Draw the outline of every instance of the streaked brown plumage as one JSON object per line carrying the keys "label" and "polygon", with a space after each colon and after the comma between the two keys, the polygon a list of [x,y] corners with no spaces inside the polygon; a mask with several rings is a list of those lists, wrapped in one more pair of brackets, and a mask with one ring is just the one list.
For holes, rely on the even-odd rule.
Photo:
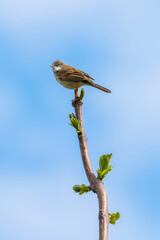
{"label": "streaked brown plumage", "polygon": [[53,70],[53,72],[57,81],[63,86],[70,89],[76,89],[84,85],[88,85],[99,89],[108,93],[112,93],[111,92],[110,90],[95,83],[91,80],[95,80],[93,78],[88,75],[88,74],[73,67],[67,65],[63,62],[60,60],[56,60],[51,66]]}

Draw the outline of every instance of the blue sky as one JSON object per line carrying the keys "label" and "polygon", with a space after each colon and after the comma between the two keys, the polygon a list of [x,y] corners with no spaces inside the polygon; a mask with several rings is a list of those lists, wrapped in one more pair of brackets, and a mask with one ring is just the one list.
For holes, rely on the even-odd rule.
{"label": "blue sky", "polygon": [[80,196],[76,195],[71,188],[76,184],[88,183],[83,168],[76,134],[69,124],[68,114],[72,112],[71,99],[73,99],[73,91],[65,89],[57,83],[49,66],[53,61],[60,59],[69,64],[85,71],[95,78],[96,82],[112,90],[112,94],[106,94],[94,88],[85,87],[86,94],[83,107],[84,123],[87,136],[90,155],[94,170],[97,170],[99,157],[103,154],[112,152],[114,169],[108,175],[104,181],[108,196],[110,212],[120,211],[121,217],[115,226],[109,226],[109,233],[110,239],[124,238],[122,240],[143,239],[148,240],[152,238],[159,239],[160,230],[159,214],[160,190],[160,110],[160,32],[159,28],[160,20],[160,2],[155,0],[137,1],[116,1],[89,1],[63,1],[30,1],[6,1],[1,2],[0,17],[0,121],[0,190],[1,194],[0,203],[0,235],[2,240],[22,240],[44,239],[51,240],[98,239],[98,209],[96,196],[92,193]]}

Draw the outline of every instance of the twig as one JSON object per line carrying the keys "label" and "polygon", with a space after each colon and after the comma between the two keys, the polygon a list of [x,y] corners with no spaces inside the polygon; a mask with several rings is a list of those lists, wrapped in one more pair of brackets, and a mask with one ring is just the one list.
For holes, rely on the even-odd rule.
{"label": "twig", "polygon": [[78,135],[79,142],[81,153],[83,163],[84,167],[88,180],[90,184],[90,187],[93,192],[97,194],[99,202],[99,240],[108,240],[108,229],[109,221],[108,206],[107,195],[104,186],[103,182],[95,176],[91,163],[89,156],[87,143],[87,139],[84,131],[82,113],[82,104],[83,104],[82,100],[79,96],[78,90],[79,89],[75,90],[75,100],[72,101],[72,104],[75,109],[76,117],[79,121],[81,129],[81,131]]}

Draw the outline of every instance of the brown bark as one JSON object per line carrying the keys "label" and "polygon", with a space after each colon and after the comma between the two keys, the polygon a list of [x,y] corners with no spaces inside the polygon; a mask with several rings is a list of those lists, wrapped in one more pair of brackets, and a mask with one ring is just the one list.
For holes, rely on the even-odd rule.
{"label": "brown bark", "polygon": [[109,223],[108,206],[107,194],[106,193],[103,182],[95,176],[91,163],[88,151],[87,140],[84,130],[82,114],[82,105],[83,103],[80,97],[79,98],[78,90],[75,90],[75,99],[72,103],[73,107],[75,108],[76,118],[79,120],[81,129],[82,130],[78,135],[79,142],[82,159],[84,167],[88,180],[90,184],[90,187],[93,192],[97,194],[99,203],[99,240],[108,240],[108,227]]}

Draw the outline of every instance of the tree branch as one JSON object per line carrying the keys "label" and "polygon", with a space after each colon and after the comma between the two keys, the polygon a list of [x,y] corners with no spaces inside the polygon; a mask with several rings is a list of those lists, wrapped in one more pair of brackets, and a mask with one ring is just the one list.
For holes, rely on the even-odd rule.
{"label": "tree branch", "polygon": [[90,187],[93,192],[97,194],[99,203],[99,240],[108,240],[108,229],[109,221],[108,206],[107,195],[104,186],[103,182],[95,176],[91,163],[88,151],[87,140],[84,130],[83,124],[82,111],[82,104],[83,104],[82,100],[79,96],[78,89],[76,89],[75,92],[75,100],[73,100],[72,104],[75,109],[76,117],[79,121],[81,129],[81,133],[78,133],[79,144],[81,152],[82,159],[84,167],[88,180],[90,184]]}

